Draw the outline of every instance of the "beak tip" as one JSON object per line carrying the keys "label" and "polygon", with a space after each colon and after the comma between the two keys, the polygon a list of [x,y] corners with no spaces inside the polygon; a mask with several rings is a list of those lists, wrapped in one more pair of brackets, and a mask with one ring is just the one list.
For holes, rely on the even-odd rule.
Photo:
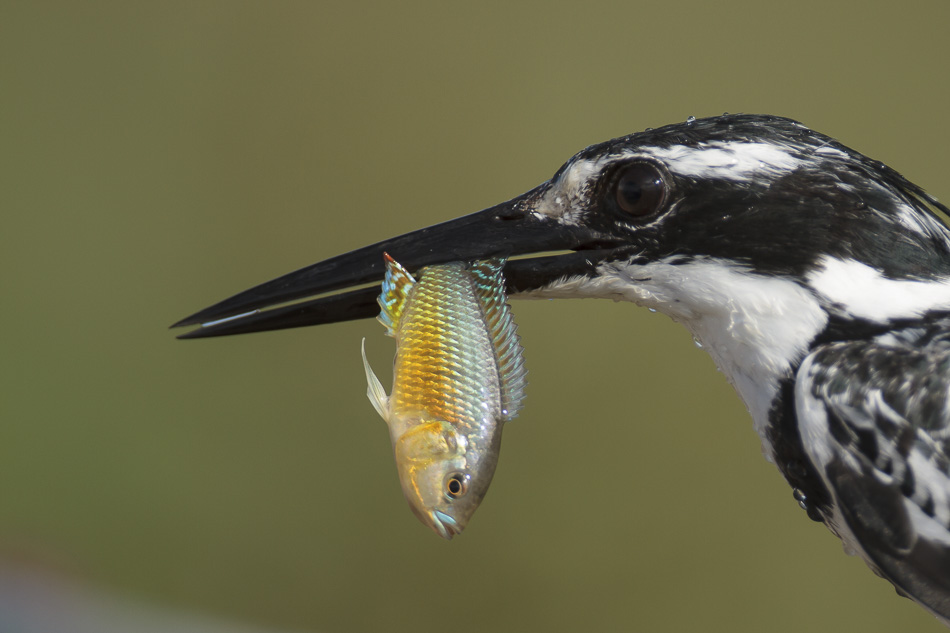
{"label": "beak tip", "polygon": [[169,326],[169,329],[173,329],[190,325],[196,324],[192,317],[189,316],[176,322]]}

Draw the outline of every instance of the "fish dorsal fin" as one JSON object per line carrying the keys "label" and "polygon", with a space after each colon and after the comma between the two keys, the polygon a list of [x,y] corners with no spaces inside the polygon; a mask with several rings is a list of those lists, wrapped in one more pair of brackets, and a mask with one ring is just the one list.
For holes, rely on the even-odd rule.
{"label": "fish dorsal fin", "polygon": [[416,281],[409,272],[391,257],[387,252],[383,254],[386,267],[386,272],[381,288],[381,292],[377,300],[381,310],[377,320],[385,327],[387,336],[394,337],[409,293]]}
{"label": "fish dorsal fin", "polygon": [[497,258],[473,263],[470,270],[474,283],[475,292],[480,301],[489,335],[495,350],[499,375],[503,416],[506,421],[516,417],[521,408],[526,384],[526,369],[523,356],[523,351],[510,308],[506,301],[505,282],[503,271],[505,260]]}

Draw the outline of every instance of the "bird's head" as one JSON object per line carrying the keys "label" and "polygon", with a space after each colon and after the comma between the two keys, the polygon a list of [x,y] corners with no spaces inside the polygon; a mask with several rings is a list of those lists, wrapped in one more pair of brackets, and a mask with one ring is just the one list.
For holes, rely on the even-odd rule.
{"label": "bird's head", "polygon": [[522,195],[491,208],[334,257],[247,290],[184,319],[175,325],[204,324],[183,338],[213,336],[325,323],[374,316],[377,286],[331,295],[268,310],[263,308],[381,280],[385,250],[411,270],[448,261],[505,257],[509,293],[516,297],[605,297],[627,300],[664,312],[688,326],[739,390],[757,420],[765,414],[777,380],[792,369],[814,339],[848,328],[876,328],[950,307],[950,233],[943,221],[948,210],[893,170],[789,119],[758,115],[725,115],[666,126],[594,145],[576,154],[548,181]]}

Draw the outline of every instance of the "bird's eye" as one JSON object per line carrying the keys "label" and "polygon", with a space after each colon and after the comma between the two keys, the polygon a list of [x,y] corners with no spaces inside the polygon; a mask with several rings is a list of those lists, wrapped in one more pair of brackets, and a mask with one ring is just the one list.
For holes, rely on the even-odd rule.
{"label": "bird's eye", "polygon": [[616,203],[620,210],[634,217],[643,217],[651,214],[662,208],[667,196],[667,186],[662,173],[655,165],[647,162],[635,162],[622,167],[615,180],[615,189]]}
{"label": "bird's eye", "polygon": [[454,472],[447,475],[444,482],[444,491],[447,497],[451,499],[456,499],[462,496],[467,492],[468,484],[468,478],[464,473],[458,472]]}

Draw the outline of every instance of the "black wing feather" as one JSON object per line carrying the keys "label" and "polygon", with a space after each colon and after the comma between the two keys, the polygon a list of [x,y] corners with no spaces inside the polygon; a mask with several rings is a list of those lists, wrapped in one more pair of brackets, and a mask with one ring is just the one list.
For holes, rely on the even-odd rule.
{"label": "black wing feather", "polygon": [[874,340],[832,343],[818,348],[804,361],[798,375],[796,403],[799,427],[805,450],[834,498],[835,508],[824,508],[825,520],[849,544],[857,546],[871,567],[893,583],[899,592],[910,597],[950,624],[950,418],[948,414],[950,379],[950,323],[942,321],[924,327],[910,328]]}

